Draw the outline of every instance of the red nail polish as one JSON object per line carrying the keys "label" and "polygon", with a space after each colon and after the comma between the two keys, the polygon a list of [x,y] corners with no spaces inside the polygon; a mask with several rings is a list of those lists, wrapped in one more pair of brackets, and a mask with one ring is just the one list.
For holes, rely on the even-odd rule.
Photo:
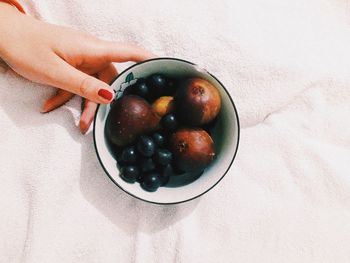
{"label": "red nail polish", "polygon": [[104,89],[100,89],[98,92],[98,95],[107,100],[111,100],[113,97],[113,93],[112,93],[108,90]]}

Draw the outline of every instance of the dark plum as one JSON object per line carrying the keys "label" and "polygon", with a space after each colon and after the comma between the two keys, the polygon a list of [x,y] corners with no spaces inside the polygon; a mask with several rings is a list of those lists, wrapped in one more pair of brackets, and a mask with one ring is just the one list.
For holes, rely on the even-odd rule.
{"label": "dark plum", "polygon": [[106,120],[105,129],[106,138],[112,143],[118,146],[125,146],[134,142],[140,135],[155,131],[159,126],[160,117],[155,113],[147,101],[138,96],[132,95],[126,95],[116,100],[116,102],[109,112]]}
{"label": "dark plum", "polygon": [[221,99],[220,94],[216,87],[212,85],[209,81],[203,79],[197,78],[193,78],[188,80],[179,87],[174,98],[174,108],[176,109],[176,113],[180,121],[185,124],[191,126],[201,126],[210,122],[217,116],[220,111],[221,105]]}
{"label": "dark plum", "polygon": [[160,177],[161,176],[157,173],[153,172],[147,174],[142,178],[141,187],[145,190],[149,192],[154,192],[160,187],[162,183]]}
{"label": "dark plum", "polygon": [[189,172],[196,172],[204,170],[215,158],[215,149],[213,140],[207,132],[200,128],[192,129],[181,129],[177,131],[172,134],[169,143],[170,149],[173,154],[175,166],[184,171]]}
{"label": "dark plum", "polygon": [[139,170],[137,166],[129,165],[130,166],[126,166],[122,167],[120,175],[123,180],[129,183],[134,183],[138,179],[140,172],[139,174]]}

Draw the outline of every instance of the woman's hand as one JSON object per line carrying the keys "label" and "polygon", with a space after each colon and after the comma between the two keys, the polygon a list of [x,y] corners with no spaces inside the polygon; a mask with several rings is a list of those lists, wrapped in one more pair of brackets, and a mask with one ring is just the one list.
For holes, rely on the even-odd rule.
{"label": "woman's hand", "polygon": [[80,128],[83,133],[87,131],[92,121],[98,103],[109,103],[113,98],[114,94],[108,83],[114,79],[117,74],[116,69],[111,62],[140,61],[154,57],[154,55],[136,46],[101,40],[87,34],[71,29],[46,23],[20,13],[8,4],[0,3],[0,56],[15,72],[32,81],[59,88],[57,94],[45,102],[41,112],[48,112],[64,104],[76,94],[86,98],[80,121]]}

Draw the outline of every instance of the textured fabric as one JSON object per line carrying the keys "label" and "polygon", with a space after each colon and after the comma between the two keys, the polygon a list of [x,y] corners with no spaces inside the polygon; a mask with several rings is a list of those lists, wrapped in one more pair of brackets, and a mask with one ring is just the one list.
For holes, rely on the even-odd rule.
{"label": "textured fabric", "polygon": [[77,127],[80,111],[80,98],[75,98],[60,109],[45,115],[39,113],[42,102],[54,93],[54,89],[32,83],[5,69],[0,76],[0,262],[24,262],[28,263],[55,262],[211,262],[350,262],[350,121],[350,51],[350,9],[349,2],[344,0],[225,0],[221,1],[169,0],[140,1],[124,0],[74,0],[29,0],[24,3],[27,13],[49,22],[81,29],[102,38],[136,43],[162,56],[172,56],[186,59],[199,64],[217,76],[229,90],[237,106],[241,122],[241,139],[237,157],[229,173],[215,188],[201,198],[181,205],[169,206],[152,205],[134,199],[115,187],[101,169],[94,151],[91,131],[83,137]]}

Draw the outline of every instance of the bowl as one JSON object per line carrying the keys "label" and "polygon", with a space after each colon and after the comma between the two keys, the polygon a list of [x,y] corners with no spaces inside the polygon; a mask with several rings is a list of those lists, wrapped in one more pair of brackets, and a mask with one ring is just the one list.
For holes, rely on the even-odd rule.
{"label": "bowl", "polygon": [[205,170],[203,174],[174,176],[167,186],[161,187],[155,192],[148,192],[142,189],[138,183],[131,184],[124,181],[120,178],[116,162],[111,151],[104,132],[106,121],[111,105],[99,105],[95,114],[93,134],[95,148],[98,159],[107,176],[119,187],[124,191],[132,196],[145,201],[157,204],[173,204],[185,202],[196,198],[206,193],[221,181],[223,177],[227,174],[235,158],[238,148],[240,131],[239,120],[236,108],[232,99],[229,93],[222,83],[214,76],[205,70],[193,63],[181,59],[171,58],[156,58],[135,64],[123,71],[113,82],[111,86],[116,93],[116,98],[121,96],[126,87],[133,84],[139,78],[146,77],[155,73],[161,73],[171,77],[178,78],[198,77],[205,79],[211,83],[219,90],[222,101],[222,107],[214,126],[211,131],[211,135],[215,143],[217,157]]}

